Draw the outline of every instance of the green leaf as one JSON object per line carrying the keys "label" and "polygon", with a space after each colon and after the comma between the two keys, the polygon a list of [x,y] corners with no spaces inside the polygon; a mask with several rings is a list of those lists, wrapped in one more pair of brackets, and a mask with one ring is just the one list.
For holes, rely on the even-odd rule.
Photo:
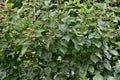
{"label": "green leaf", "polygon": [[93,44],[95,44],[99,49],[101,47],[102,43],[100,41],[96,40],[95,40]]}
{"label": "green leaf", "polygon": [[120,47],[120,42],[119,42],[114,43]]}
{"label": "green leaf", "polygon": [[94,73],[94,67],[93,66],[89,66],[88,70],[89,72]]}
{"label": "green leaf", "polygon": [[0,51],[0,57],[4,56],[3,55],[2,51],[1,53]]}
{"label": "green leaf", "polygon": [[15,4],[11,3],[7,3],[7,5],[6,3],[7,7],[12,8],[12,6]]}
{"label": "green leaf", "polygon": [[44,3],[47,7],[50,3],[52,1],[50,0],[45,0]]}
{"label": "green leaf", "polygon": [[63,36],[62,40],[63,39],[65,39],[68,43],[70,39],[70,37],[68,35],[67,36]]}
{"label": "green leaf", "polygon": [[21,41],[20,39],[18,45],[23,45],[25,43],[26,39],[22,39]]}
{"label": "green leaf", "polygon": [[37,29],[36,31],[35,29],[35,33],[36,37],[39,37],[43,35],[41,33],[45,31],[46,30],[41,29]]}
{"label": "green leaf", "polygon": [[45,73],[46,75],[50,75],[51,71],[51,69],[52,68],[49,67],[45,68]]}
{"label": "green leaf", "polygon": [[99,60],[99,58],[95,55],[91,55],[90,58],[94,63],[97,63]]}
{"label": "green leaf", "polygon": [[0,80],[3,80],[6,76],[6,72],[1,72],[0,70]]}
{"label": "green leaf", "polygon": [[59,30],[64,31],[67,29],[66,25],[64,24],[60,24],[59,26]]}
{"label": "green leaf", "polygon": [[105,62],[104,65],[105,68],[110,71],[112,69],[110,63],[109,62]]}
{"label": "green leaf", "polygon": [[94,37],[95,37],[95,33],[90,33],[88,37],[90,39]]}
{"label": "green leaf", "polygon": [[94,80],[103,80],[103,76],[99,74],[98,74],[94,76],[93,79]]}
{"label": "green leaf", "polygon": [[38,10],[35,14],[37,17],[40,13],[40,10]]}
{"label": "green leaf", "polygon": [[106,49],[104,52],[104,53],[108,59],[111,59],[112,56],[111,55]]}
{"label": "green leaf", "polygon": [[67,47],[67,42],[61,41],[60,43],[62,46]]}
{"label": "green leaf", "polygon": [[97,52],[96,54],[95,52],[96,56],[97,56],[101,59],[102,59],[102,55],[101,54]]}
{"label": "green leaf", "polygon": [[[80,50],[80,45],[79,47],[80,44],[77,39],[72,39],[72,40],[74,44],[75,49],[78,51]],[[82,44],[82,43],[81,42],[81,44]]]}
{"label": "green leaf", "polygon": [[51,12],[50,16],[52,16],[52,17],[56,15],[57,11],[56,9],[54,12]]}
{"label": "green leaf", "polygon": [[62,17],[61,21],[66,22],[68,20],[70,16],[67,16],[63,18]]}
{"label": "green leaf", "polygon": [[99,28],[103,30],[105,25],[105,22],[100,19],[97,20],[97,21]]}
{"label": "green leaf", "polygon": [[51,41],[49,41],[51,40],[47,41],[46,46],[47,49],[51,48],[50,47]]}
{"label": "green leaf", "polygon": [[62,74],[67,74],[69,72],[69,68],[67,67],[62,68],[60,71],[60,72],[64,73]]}
{"label": "green leaf", "polygon": [[110,76],[106,79],[109,80],[116,80],[115,77]]}
{"label": "green leaf", "polygon": [[52,57],[52,53],[50,51],[49,53],[45,53],[40,56],[45,60],[43,61],[51,61]]}
{"label": "green leaf", "polygon": [[21,51],[21,53],[20,57],[22,57],[26,52],[28,48],[28,45],[23,45]]}
{"label": "green leaf", "polygon": [[59,49],[64,55],[67,51],[68,50],[64,47],[60,47]]}
{"label": "green leaf", "polygon": [[120,54],[118,52],[114,50],[110,50],[110,53],[116,56]]}

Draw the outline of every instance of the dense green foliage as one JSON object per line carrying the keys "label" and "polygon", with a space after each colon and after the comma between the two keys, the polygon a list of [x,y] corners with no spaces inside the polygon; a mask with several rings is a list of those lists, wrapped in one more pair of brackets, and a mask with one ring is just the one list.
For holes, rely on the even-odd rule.
{"label": "dense green foliage", "polygon": [[119,30],[120,24],[120,0],[65,0],[67,1],[61,0],[3,0],[3,2],[0,2],[0,80],[120,80],[120,60],[119,62],[120,54],[120,28]]}

